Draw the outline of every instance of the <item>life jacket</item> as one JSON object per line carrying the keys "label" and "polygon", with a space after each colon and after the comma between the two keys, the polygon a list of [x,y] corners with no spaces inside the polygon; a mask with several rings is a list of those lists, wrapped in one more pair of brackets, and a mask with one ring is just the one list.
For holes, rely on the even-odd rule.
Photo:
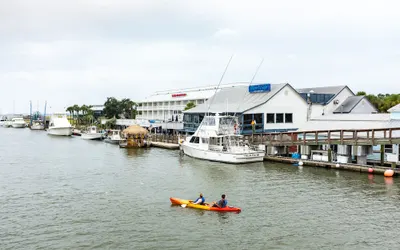
{"label": "life jacket", "polygon": [[220,207],[223,208],[227,206],[227,200],[226,199],[222,199],[218,202]]}
{"label": "life jacket", "polygon": [[204,197],[201,197],[197,198],[195,202],[193,203],[195,203],[200,200],[202,201],[198,204],[203,205],[204,205],[205,201],[205,198]]}

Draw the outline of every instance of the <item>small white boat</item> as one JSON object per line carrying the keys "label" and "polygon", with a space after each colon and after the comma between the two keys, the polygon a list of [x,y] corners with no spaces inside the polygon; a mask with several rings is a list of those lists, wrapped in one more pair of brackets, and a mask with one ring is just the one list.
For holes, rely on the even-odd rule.
{"label": "small white boat", "polygon": [[30,127],[31,130],[44,130],[44,124],[40,121],[33,121],[32,125]]}
{"label": "small white boat", "polygon": [[67,136],[71,136],[72,134],[72,129],[73,129],[67,118],[66,114],[62,113],[54,113],[51,117],[49,127],[47,130],[48,134],[50,135]]}
{"label": "small white boat", "polygon": [[105,142],[118,145],[123,139],[122,139],[120,135],[120,131],[118,130],[110,130],[107,136],[104,140],[104,142]]}
{"label": "small white boat", "polygon": [[10,120],[6,120],[3,125],[4,127],[8,128],[12,127],[12,121]]}
{"label": "small white boat", "polygon": [[102,140],[103,138],[103,133],[98,132],[96,126],[90,126],[87,131],[81,135],[82,139],[91,140]]}
{"label": "small white boat", "polygon": [[203,120],[193,136],[188,137],[181,145],[181,149],[185,154],[194,158],[227,163],[239,163],[262,162],[265,154],[265,152],[252,145],[249,145],[243,142],[243,136],[238,135],[236,127],[237,127],[238,121],[237,117],[231,116],[219,116],[218,114],[215,116],[205,116]]}
{"label": "small white boat", "polygon": [[23,118],[17,117],[19,118],[12,118],[11,122],[11,126],[14,128],[24,128],[26,127],[26,123]]}
{"label": "small white boat", "polygon": [[2,125],[3,127],[6,121],[6,117],[2,116],[0,118],[0,128]]}

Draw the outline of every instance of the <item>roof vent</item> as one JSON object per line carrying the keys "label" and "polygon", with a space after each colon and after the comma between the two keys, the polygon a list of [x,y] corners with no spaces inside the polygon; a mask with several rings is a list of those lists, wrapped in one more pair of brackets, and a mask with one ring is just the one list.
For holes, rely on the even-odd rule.
{"label": "roof vent", "polygon": [[333,101],[334,106],[335,105],[338,105],[339,104],[339,100],[337,99]]}

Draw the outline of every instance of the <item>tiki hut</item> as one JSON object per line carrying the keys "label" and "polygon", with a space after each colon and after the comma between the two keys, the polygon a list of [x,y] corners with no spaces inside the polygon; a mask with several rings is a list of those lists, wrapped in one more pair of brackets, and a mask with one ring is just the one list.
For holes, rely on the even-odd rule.
{"label": "tiki hut", "polygon": [[125,147],[133,148],[148,147],[149,145],[147,141],[146,142],[148,131],[144,128],[138,125],[132,125],[122,131],[122,135],[124,136],[126,140],[122,142],[121,142],[120,146]]}

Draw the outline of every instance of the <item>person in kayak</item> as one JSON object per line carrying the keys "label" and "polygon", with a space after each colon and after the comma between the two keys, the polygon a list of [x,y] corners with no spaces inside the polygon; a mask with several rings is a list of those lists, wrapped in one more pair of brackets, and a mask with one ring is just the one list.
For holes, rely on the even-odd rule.
{"label": "person in kayak", "polygon": [[196,199],[193,203],[196,204],[204,205],[205,201],[205,198],[204,198],[202,193],[200,193],[200,197]]}
{"label": "person in kayak", "polygon": [[218,201],[219,202],[213,204],[212,207],[226,208],[224,207],[226,207],[228,202],[225,198],[226,197],[225,194],[222,194],[221,199],[222,197],[222,199]]}

